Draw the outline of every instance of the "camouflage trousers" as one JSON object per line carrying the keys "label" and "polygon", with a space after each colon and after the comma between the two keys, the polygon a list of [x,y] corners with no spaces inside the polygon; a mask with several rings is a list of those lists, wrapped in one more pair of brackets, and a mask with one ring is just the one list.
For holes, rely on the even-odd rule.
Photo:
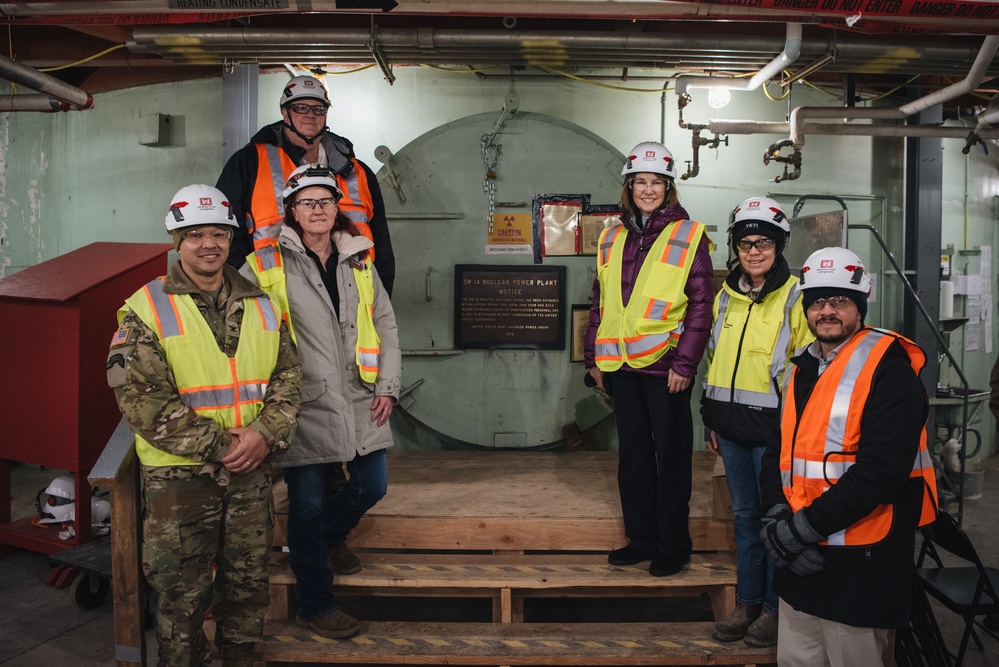
{"label": "camouflage trousers", "polygon": [[202,626],[209,607],[216,622],[216,644],[223,656],[247,652],[262,636],[264,616],[269,604],[267,565],[273,531],[273,507],[270,470],[266,466],[247,474],[232,474],[228,486],[221,486],[209,476],[196,474],[197,468],[143,468],[143,570],[148,583],[157,594],[155,613],[160,667],[199,667],[211,665],[211,650]]}

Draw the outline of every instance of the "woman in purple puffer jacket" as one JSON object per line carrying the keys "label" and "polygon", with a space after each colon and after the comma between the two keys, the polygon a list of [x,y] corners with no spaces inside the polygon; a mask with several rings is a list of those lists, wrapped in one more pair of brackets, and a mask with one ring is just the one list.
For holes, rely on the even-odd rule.
{"label": "woman in purple puffer jacket", "polygon": [[675,179],[677,171],[671,152],[659,142],[644,142],[632,149],[624,167],[621,206],[627,211],[620,224],[606,229],[600,236],[597,267],[585,344],[585,364],[594,383],[614,398],[619,444],[618,484],[628,545],[610,552],[608,560],[611,565],[632,565],[651,559],[650,574],[665,577],[679,572],[689,560],[692,544],[688,528],[693,430],[690,404],[692,381],[709,338],[714,294],[709,242],[703,224],[691,220],[679,202]]}

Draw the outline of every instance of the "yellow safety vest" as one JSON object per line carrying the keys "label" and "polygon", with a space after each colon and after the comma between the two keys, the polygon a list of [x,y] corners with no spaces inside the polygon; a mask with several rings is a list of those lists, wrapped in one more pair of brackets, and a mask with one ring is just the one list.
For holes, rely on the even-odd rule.
{"label": "yellow safety vest", "polygon": [[[377,379],[380,349],[380,341],[373,322],[374,285],[371,270],[371,261],[369,257],[362,262],[351,258],[351,264],[359,297],[355,320],[357,331],[357,340],[355,348],[355,358],[360,378],[363,382],[374,385]],[[282,251],[280,245],[269,245],[257,249],[247,257],[247,261],[257,278],[259,284],[278,305],[281,310],[280,318],[284,320],[296,342],[287,291],[287,282],[284,268]]]}
{"label": "yellow safety vest", "polygon": [[[789,504],[795,512],[802,510],[838,482],[856,460],[864,411],[867,405],[874,374],[893,342],[898,341],[908,354],[912,369],[918,375],[926,360],[925,354],[915,343],[893,332],[864,327],[844,345],[816,382],[799,417],[795,401],[794,384],[798,369],[789,372],[782,415],[780,467],[783,489]],[[882,504],[865,517],[843,530],[828,536],[822,544],[829,546],[864,546],[876,544],[887,537],[893,526],[894,504]],[[936,479],[932,458],[928,451],[926,427],[923,423],[918,448],[909,477],[923,480],[923,494],[919,526],[929,525],[935,519],[938,507]]]}
{"label": "yellow safety vest", "polygon": [[767,295],[761,304],[754,302],[725,284],[715,299],[712,333],[707,347],[708,361],[705,395],[708,399],[776,410],[780,405],[780,390],[789,357],[814,339],[808,331],[803,309],[799,307],[800,293],[796,288],[798,280],[791,275],[781,288]]}
{"label": "yellow safety vest", "polygon": [[[150,282],[126,300],[126,305],[118,313],[119,323],[130,308],[150,328],[159,339],[176,382],[181,401],[193,411],[216,422],[224,429],[248,425],[259,414],[275,367],[280,345],[280,322],[273,303],[266,297],[244,297],[244,311],[236,354],[231,359],[218,346],[215,336],[189,294],[166,294],[163,277]],[[136,452],[142,464],[148,466],[178,466],[201,465],[205,462],[162,451],[137,435]]]}
{"label": "yellow safety vest", "polygon": [[624,248],[628,231],[622,224],[603,230],[598,247],[597,275],[600,286],[600,321],[594,347],[595,364],[603,372],[619,370],[625,363],[634,368],[644,368],[658,361],[671,347],[675,347],[682,332],[687,303],[685,288],[697,247],[705,231],[704,224],[689,220],[679,220],[669,224],[656,239],[640,269],[627,308],[623,304],[621,276]]}

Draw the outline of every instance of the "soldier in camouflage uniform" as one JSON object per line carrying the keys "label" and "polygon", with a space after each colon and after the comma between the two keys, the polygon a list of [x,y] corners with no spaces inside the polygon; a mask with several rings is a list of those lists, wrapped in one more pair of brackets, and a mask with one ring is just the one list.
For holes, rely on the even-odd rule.
{"label": "soldier in camouflage uniform", "polygon": [[113,338],[107,364],[108,378],[127,424],[135,434],[144,490],[142,562],[146,579],[157,594],[156,619],[160,667],[210,665],[212,652],[201,626],[209,607],[216,622],[216,642],[226,667],[253,666],[252,645],[262,637],[263,621],[269,602],[266,566],[274,528],[269,456],[287,448],[294,432],[301,398],[301,361],[285,326],[265,293],[225,264],[235,222],[223,194],[208,185],[185,187],[174,196],[166,222],[181,257],[164,278],[154,280],[131,296],[119,313],[120,326]]}

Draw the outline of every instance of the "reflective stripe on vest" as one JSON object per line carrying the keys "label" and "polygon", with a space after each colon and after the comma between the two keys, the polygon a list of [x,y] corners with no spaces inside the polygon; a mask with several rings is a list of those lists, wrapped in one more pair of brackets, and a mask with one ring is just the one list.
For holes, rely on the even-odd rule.
{"label": "reflective stripe on vest", "polygon": [[[838,353],[816,382],[799,419],[794,394],[794,381],[799,371],[796,367],[789,375],[781,424],[782,443],[780,461],[781,476],[785,495],[794,511],[799,511],[810,504],[838,481],[854,465],[861,434],[861,422],[868,399],[873,376],[891,345],[897,340],[906,349],[912,369],[917,375],[925,363],[925,355],[916,344],[892,332],[866,328],[859,331]],[[882,504],[865,517],[847,528],[829,536],[823,544],[831,546],[868,546],[884,540],[891,530],[894,517],[894,504]],[[919,526],[927,525],[935,519],[937,511],[936,481],[932,461],[926,446],[926,429],[924,423],[909,478],[921,478],[924,484]]]}
{"label": "reflective stripe on vest", "polygon": [[[355,359],[361,380],[373,385],[377,379],[379,363],[380,343],[373,321],[373,275],[371,271],[371,259],[366,259],[363,263],[350,259],[359,298],[355,321],[357,340],[355,347]],[[290,312],[290,304],[287,292],[287,281],[282,259],[282,251],[280,246],[259,248],[247,258],[248,263],[257,278],[258,283],[268,294],[281,310],[280,317],[284,320],[296,342],[293,319]],[[276,256],[277,262],[270,259]]]}
{"label": "reflective stripe on vest", "polygon": [[[230,359],[218,346],[215,336],[189,294],[166,294],[162,277],[149,283],[126,300],[126,307],[119,311],[119,322],[129,307],[158,337],[175,380],[179,397],[183,404],[200,415],[213,420],[223,429],[247,425],[259,414],[276,362],[280,345],[280,322],[272,301],[264,296],[243,298],[244,309],[236,355]],[[143,466],[203,465],[204,461],[167,453],[137,435],[136,452]]]}
{"label": "reflective stripe on vest", "polygon": [[280,244],[276,243],[258,248],[246,258],[248,264],[255,275],[260,286],[270,297],[278,307],[280,316],[288,329],[293,341],[298,342],[291,317],[286,285],[286,274],[283,267],[283,254]]}
{"label": "reflective stripe on vest", "polygon": [[351,260],[351,264],[359,297],[356,318],[357,340],[355,354],[355,358],[359,371],[360,378],[363,382],[374,385],[377,379],[380,353],[380,340],[375,329],[373,321],[373,309],[374,293],[370,259],[366,259],[363,263]]}
{"label": "reflective stripe on vest", "polygon": [[[710,361],[705,382],[705,396],[712,400],[750,406],[775,409],[780,406],[780,395],[777,388],[783,382],[783,375],[787,365],[792,333],[789,314],[799,298],[800,292],[796,289],[797,279],[791,277],[780,289],[771,293],[760,304],[734,296],[726,284],[716,297],[716,313],[707,349]],[[744,347],[747,333],[773,342],[769,351],[770,361],[766,377],[752,375],[761,371],[758,365],[747,366],[743,361],[748,360]],[[745,315],[739,330],[728,318],[737,316],[744,311]]]}
{"label": "reflective stripe on vest", "polygon": [[638,273],[628,306],[623,305],[621,277],[624,248],[629,231],[621,224],[604,230],[598,243],[598,279],[600,283],[600,321],[594,345],[594,358],[599,369],[606,372],[616,370],[626,363],[633,368],[643,368],[658,361],[671,347],[675,347],[682,333],[687,300],[684,290],[694,258],[694,249],[704,233],[705,226],[689,219],[669,223],[652,245]]}
{"label": "reflective stripe on vest", "polygon": [[[297,167],[278,145],[263,143],[256,145],[258,161],[258,171],[251,202],[252,230],[255,250],[275,244],[285,217],[283,194],[288,178]],[[350,157],[353,168],[346,178],[337,174],[336,179],[338,187],[344,195],[338,204],[338,209],[355,224],[364,236],[374,241],[370,225],[374,212],[374,206],[364,169],[356,159]],[[376,251],[372,248],[370,253],[373,260]]]}

